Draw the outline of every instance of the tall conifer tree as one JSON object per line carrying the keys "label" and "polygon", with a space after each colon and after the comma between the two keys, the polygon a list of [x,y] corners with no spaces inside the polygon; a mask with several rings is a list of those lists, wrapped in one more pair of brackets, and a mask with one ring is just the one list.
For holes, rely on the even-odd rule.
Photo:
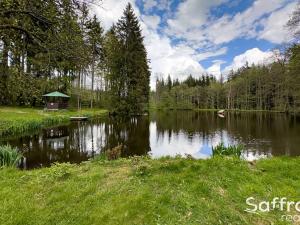
{"label": "tall conifer tree", "polygon": [[106,78],[109,82],[108,88],[109,90],[109,103],[110,101],[109,107],[110,111],[117,113],[126,112],[128,107],[127,103],[126,92],[125,94],[126,78],[123,72],[123,61],[122,46],[116,35],[116,29],[114,25],[107,33],[105,37],[104,46],[105,61],[106,73]]}
{"label": "tall conifer tree", "polygon": [[144,111],[148,109],[149,95],[149,91],[150,73],[147,58],[147,53],[145,47],[143,43],[143,38],[141,29],[137,18],[130,3],[129,3],[124,11],[122,18],[118,21],[116,30],[117,36],[122,46],[123,63],[122,64],[122,72],[126,79],[125,85],[123,89],[125,93],[127,106],[125,112],[129,114],[140,114]]}

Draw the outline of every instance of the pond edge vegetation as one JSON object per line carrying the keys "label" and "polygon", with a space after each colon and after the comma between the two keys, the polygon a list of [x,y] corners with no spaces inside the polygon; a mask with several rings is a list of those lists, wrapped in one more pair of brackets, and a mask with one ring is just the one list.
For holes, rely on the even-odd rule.
{"label": "pond edge vegetation", "polygon": [[11,167],[17,167],[19,164],[23,156],[22,155],[18,150],[17,148],[14,148],[8,145],[3,145],[5,146],[0,146],[0,168]]}
{"label": "pond edge vegetation", "polygon": [[44,111],[40,109],[24,108],[16,107],[18,108],[10,107],[4,107],[0,109],[0,137],[8,136],[21,135],[27,132],[40,130],[40,129],[62,124],[69,123],[71,116],[85,116],[91,118],[102,116],[107,114],[107,110],[101,109],[86,109],[79,111],[63,110],[65,111]]}

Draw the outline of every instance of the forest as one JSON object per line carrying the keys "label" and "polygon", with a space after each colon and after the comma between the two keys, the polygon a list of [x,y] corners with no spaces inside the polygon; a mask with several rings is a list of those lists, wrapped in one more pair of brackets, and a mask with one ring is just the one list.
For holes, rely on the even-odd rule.
{"label": "forest", "polygon": [[0,8],[0,105],[8,105],[40,107],[44,105],[43,94],[53,91],[58,91],[70,94],[73,107],[99,107],[108,108],[113,112],[128,114],[138,114],[148,110],[150,72],[145,48],[139,22],[130,3],[124,10],[124,16],[105,33],[101,23],[90,9],[93,5],[100,4],[102,1],[85,0],[39,0],[35,1],[27,0],[1,0]]}
{"label": "forest", "polygon": [[169,109],[230,109],[253,110],[270,110],[286,112],[299,112],[300,108],[300,79],[299,75],[300,71],[300,50],[299,45],[292,45],[284,54],[277,56],[276,61],[268,65],[246,65],[237,71],[230,72],[226,81],[222,78],[217,81],[213,76],[203,75],[199,78],[194,78],[190,76],[185,80],[181,82],[177,80],[172,80],[169,76],[166,80],[162,79],[157,79],[156,84],[156,91],[151,94],[151,102],[153,107],[160,109],[168,108]]}
{"label": "forest", "polygon": [[0,105],[29,106],[40,107],[44,105],[43,94],[56,90],[69,94],[71,98],[71,104],[74,108],[89,107],[97,107],[108,108],[112,113],[129,114],[139,114],[148,111],[149,102],[152,108],[161,109],[231,109],[254,110],[271,110],[289,112],[298,112],[300,108],[300,51],[298,27],[300,23],[300,9],[298,5],[287,26],[294,35],[294,39],[283,51],[276,50],[271,63],[267,65],[246,65],[238,70],[225,74],[218,80],[209,74],[190,76],[185,80],[160,79],[156,80],[156,90],[151,92],[149,86],[151,70],[139,22],[130,4],[125,8],[123,17],[106,32],[98,19],[89,8],[100,1],[86,0],[49,0],[45,1],[13,0],[1,0],[0,5]]}

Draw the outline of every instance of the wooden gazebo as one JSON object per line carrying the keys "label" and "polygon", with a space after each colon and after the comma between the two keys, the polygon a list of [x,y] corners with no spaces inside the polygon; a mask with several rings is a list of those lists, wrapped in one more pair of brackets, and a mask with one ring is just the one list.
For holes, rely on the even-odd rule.
{"label": "wooden gazebo", "polygon": [[67,95],[57,91],[56,91],[43,95],[44,99],[45,97],[46,105],[46,109],[51,110],[55,110],[64,109],[68,108],[68,103],[70,96]]}

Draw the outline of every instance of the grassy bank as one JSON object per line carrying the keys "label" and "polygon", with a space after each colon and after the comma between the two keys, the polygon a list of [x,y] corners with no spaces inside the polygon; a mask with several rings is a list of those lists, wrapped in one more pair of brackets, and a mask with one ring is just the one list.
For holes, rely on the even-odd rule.
{"label": "grassy bank", "polygon": [[44,111],[40,109],[24,108],[4,107],[0,107],[0,136],[10,135],[17,134],[21,134],[27,131],[31,131],[45,127],[67,122],[69,121],[70,116],[77,116],[81,115],[90,116],[96,116],[105,114],[107,110],[100,110],[84,109],[78,112],[78,111]]}
{"label": "grassy bank", "polygon": [[76,225],[87,224],[194,224],[291,224],[279,220],[284,212],[277,210],[266,213],[251,214],[244,211],[247,207],[245,200],[252,195],[258,201],[270,201],[275,197],[286,197],[291,201],[299,201],[300,191],[300,158],[276,158],[259,161],[251,164],[235,159],[226,159],[216,158],[208,160],[166,159],[153,160],[137,158],[112,161],[101,161],[87,162],[81,165],[75,165],[63,164],[43,169],[28,171],[22,171],[14,169],[0,169],[0,224],[23,225],[64,224]]}

